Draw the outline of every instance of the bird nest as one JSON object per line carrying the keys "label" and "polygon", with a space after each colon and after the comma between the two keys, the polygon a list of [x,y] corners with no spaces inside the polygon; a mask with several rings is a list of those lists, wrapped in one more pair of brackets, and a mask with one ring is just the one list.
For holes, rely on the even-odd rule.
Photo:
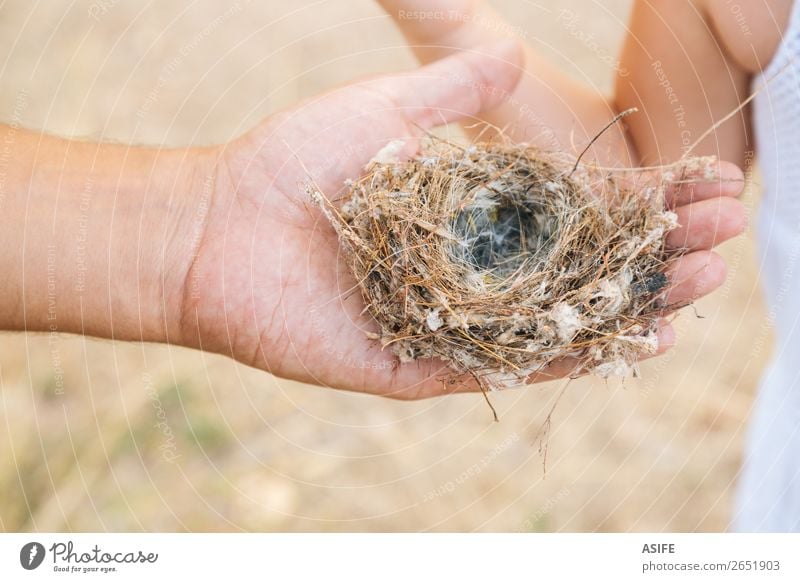
{"label": "bird nest", "polygon": [[667,307],[660,300],[667,286],[667,265],[685,251],[666,248],[665,235],[677,226],[677,216],[665,207],[666,176],[645,181],[642,174],[577,163],[576,158],[523,145],[492,143],[463,146],[432,139],[416,158],[401,162],[384,153],[375,159],[338,205],[312,187],[311,194],[337,232],[367,309],[380,327],[375,339],[405,362],[440,357],[457,373],[470,373],[486,388],[500,388],[525,382],[530,375],[565,357],[575,358],[575,374],[590,372],[603,376],[637,374],[637,360],[658,350],[657,326]]}

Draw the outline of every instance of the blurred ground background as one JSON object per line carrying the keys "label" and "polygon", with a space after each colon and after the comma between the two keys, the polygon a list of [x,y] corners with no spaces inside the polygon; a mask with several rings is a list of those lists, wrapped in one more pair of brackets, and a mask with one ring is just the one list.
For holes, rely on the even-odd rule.
{"label": "blurred ground background", "polygon": [[[481,397],[462,396],[417,403],[402,403],[282,382],[219,357],[166,346],[145,346],[71,337],[2,334],[0,340],[0,530],[17,530],[510,531],[717,531],[727,528],[747,417],[770,342],[770,329],[760,302],[755,254],[749,235],[722,248],[732,270],[724,290],[697,304],[698,320],[689,309],[676,322],[681,344],[671,354],[643,366],[643,380],[622,382],[585,379],[571,383],[553,418],[546,479],[534,438],[563,383],[553,383],[493,396],[502,422],[494,425]],[[0,119],[64,135],[138,143],[182,145],[219,142],[238,134],[273,111],[361,74],[410,68],[414,61],[387,17],[370,0],[287,1],[218,3],[211,0],[165,2],[85,1],[50,3],[7,0],[0,7]],[[506,1],[494,3],[537,47],[569,71],[608,91],[611,73],[607,56],[617,53],[631,1],[539,0],[535,3]],[[580,19],[570,28],[555,23],[556,12],[571,9]]]}

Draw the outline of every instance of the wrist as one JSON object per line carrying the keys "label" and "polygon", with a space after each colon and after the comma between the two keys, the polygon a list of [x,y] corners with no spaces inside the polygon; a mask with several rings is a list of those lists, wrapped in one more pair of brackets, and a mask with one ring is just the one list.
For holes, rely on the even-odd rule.
{"label": "wrist", "polygon": [[[272,337],[277,333],[274,328],[282,297],[281,272],[277,258],[287,223],[297,216],[306,217],[309,209],[302,203],[286,203],[291,198],[280,194],[280,179],[275,179],[271,161],[277,158],[282,165],[293,159],[271,140],[252,132],[227,144],[200,153],[196,159],[192,207],[187,211],[190,226],[184,229],[193,242],[184,273],[180,314],[180,343],[185,346],[230,356],[252,366],[271,369],[271,364],[263,361],[274,354]],[[299,187],[296,179],[282,177]],[[267,305],[267,314],[261,311]]]}
{"label": "wrist", "polygon": [[4,176],[3,223],[0,260],[6,272],[0,287],[0,302],[4,307],[0,322],[2,329],[77,333],[124,340],[180,342],[179,313],[183,280],[191,261],[194,229],[202,229],[203,214],[194,212],[203,200],[196,191],[205,150],[162,150],[77,142],[19,131]]}
{"label": "wrist", "polygon": [[[83,266],[76,251],[73,280],[75,296],[92,309],[84,310],[80,321],[81,329],[72,328],[67,331],[125,340],[183,344],[181,313],[186,283],[191,266],[203,235],[212,189],[206,163],[210,150],[195,148],[161,150],[100,145],[102,163],[98,171],[83,172],[90,178],[84,178],[89,192],[88,200],[72,201],[72,221],[66,221],[64,244],[80,250],[81,238],[86,238]],[[68,265],[64,272],[73,271]]]}
{"label": "wrist", "polygon": [[187,303],[199,294],[203,281],[197,265],[206,235],[208,220],[215,203],[218,151],[214,148],[187,148],[158,152],[158,159],[153,162],[153,181],[148,190],[148,203],[142,213],[142,252],[137,254],[137,274],[143,295],[150,307],[145,329],[150,329],[149,337],[130,338],[195,347],[199,347],[186,336],[186,319]]}

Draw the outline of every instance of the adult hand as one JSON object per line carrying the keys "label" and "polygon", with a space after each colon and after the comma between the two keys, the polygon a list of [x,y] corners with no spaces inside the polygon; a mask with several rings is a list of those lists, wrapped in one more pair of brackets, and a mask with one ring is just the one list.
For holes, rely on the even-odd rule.
{"label": "adult hand", "polygon": [[[185,303],[184,339],[188,344],[227,354],[246,364],[271,371],[278,376],[332,387],[402,398],[420,398],[443,394],[447,390],[478,390],[472,382],[449,387],[441,380],[447,373],[442,363],[428,360],[400,366],[393,354],[368,338],[365,332],[377,331],[347,270],[335,232],[310,203],[302,185],[311,178],[332,199],[347,178],[356,178],[373,155],[391,140],[408,139],[410,153],[422,128],[459,119],[473,120],[479,113],[495,109],[514,88],[522,61],[516,44],[508,44],[458,53],[414,72],[363,81],[320,97],[273,117],[251,133],[223,148],[217,162],[215,197],[200,249],[188,280],[202,282],[195,286],[196,296]],[[741,184],[725,181],[694,185],[691,194],[674,189],[672,194],[682,220],[689,201],[708,209],[694,213],[684,226],[669,236],[673,245],[689,244],[696,251],[679,262],[672,276],[681,283],[671,291],[670,301],[683,301],[703,295],[724,281],[725,269],[720,259],[704,250],[740,229],[736,216],[721,205],[722,197],[738,192]],[[574,362],[563,361],[532,377],[531,382],[549,380],[571,373]],[[672,329],[665,325],[659,336],[662,351],[673,342]],[[736,168],[724,167],[727,177],[737,177]],[[709,237],[709,221],[728,224],[712,229]]]}
{"label": "adult hand", "polygon": [[472,53],[460,53],[412,72],[367,79],[317,97],[270,118],[250,133],[220,149],[212,170],[200,170],[214,175],[214,191],[202,239],[188,277],[183,310],[182,342],[232,356],[237,360],[289,379],[407,399],[442,394],[442,383],[436,378],[443,364],[431,361],[399,366],[395,357],[368,339],[365,331],[376,331],[346,267],[335,232],[311,202],[303,185],[312,180],[330,198],[336,197],[346,179],[356,179],[373,156],[391,141],[404,140],[408,145],[404,153],[412,154],[423,131],[446,122],[474,118],[479,112],[496,108],[517,82],[522,62],[518,44],[506,41]]}
{"label": "adult hand", "polygon": [[[402,398],[422,398],[444,393],[443,364],[431,360],[398,366],[395,357],[368,339],[364,332],[376,330],[347,271],[334,230],[311,204],[303,187],[311,178],[331,198],[348,178],[356,178],[370,159],[390,141],[405,139],[411,154],[423,130],[448,121],[475,119],[480,112],[495,109],[514,88],[524,62],[517,44],[508,42],[456,54],[413,72],[367,79],[337,90],[270,117],[256,129],[224,146],[204,149],[165,150],[74,142],[13,129],[14,147],[5,174],[2,202],[4,226],[0,231],[0,261],[6,274],[0,285],[0,329],[68,332],[120,339],[174,343],[214,351],[285,378]],[[671,301],[681,301],[707,293],[724,279],[724,264],[702,250],[727,237],[733,219],[721,201],[740,186],[735,182],[715,181],[675,195],[679,207],[709,206],[708,215],[696,211],[671,238],[673,245],[685,242],[698,251],[679,262]],[[561,362],[530,380],[548,380],[571,372],[570,362]],[[670,328],[661,330],[662,350],[673,342]],[[458,389],[478,390],[474,384],[466,383]]]}

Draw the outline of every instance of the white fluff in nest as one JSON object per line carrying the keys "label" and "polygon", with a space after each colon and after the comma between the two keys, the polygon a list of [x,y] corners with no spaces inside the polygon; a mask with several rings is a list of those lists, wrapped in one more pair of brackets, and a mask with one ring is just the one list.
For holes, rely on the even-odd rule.
{"label": "white fluff in nest", "polygon": [[626,377],[631,375],[631,366],[622,359],[604,363],[597,365],[594,369],[594,373],[601,378],[618,377]]}
{"label": "white fluff in nest", "polygon": [[393,140],[381,149],[370,161],[367,165],[368,167],[374,164],[393,164],[401,161],[399,155],[403,150],[405,146],[405,142],[401,140]]}
{"label": "white fluff in nest", "polygon": [[471,210],[490,210],[499,206],[499,202],[496,196],[492,191],[491,188],[501,188],[502,184],[495,182],[486,187],[482,187],[476,190],[473,195],[473,200],[468,207]]}
{"label": "white fluff in nest", "polygon": [[601,280],[598,285],[598,290],[593,294],[593,299],[604,299],[595,306],[595,310],[599,313],[606,315],[614,315],[620,312],[629,299],[629,292],[632,280],[632,275],[629,269],[625,269],[618,277],[611,279],[606,278]]}
{"label": "white fluff in nest", "polygon": [[444,322],[439,314],[439,309],[434,309],[429,311],[426,318],[426,322],[428,327],[430,331],[435,332],[443,326]]}
{"label": "white fluff in nest", "polygon": [[562,302],[555,305],[551,311],[549,317],[556,325],[556,328],[559,339],[565,342],[570,342],[584,325],[576,308],[566,303]]}
{"label": "white fluff in nest", "polygon": [[636,373],[636,359],[657,350],[655,331],[664,308],[656,299],[668,282],[663,270],[686,250],[666,248],[664,237],[677,223],[675,214],[664,209],[665,181],[641,184],[605,168],[576,164],[572,156],[501,142],[464,147],[439,141],[425,147],[419,157],[400,162],[408,143],[399,141],[388,144],[373,160],[367,174],[352,184],[341,213],[322,195],[311,194],[338,233],[368,309],[379,324],[381,345],[393,349],[402,362],[434,357],[447,361],[455,373],[470,372],[487,389],[524,383],[527,375],[565,357],[576,358],[576,373],[594,371],[604,377]]}

